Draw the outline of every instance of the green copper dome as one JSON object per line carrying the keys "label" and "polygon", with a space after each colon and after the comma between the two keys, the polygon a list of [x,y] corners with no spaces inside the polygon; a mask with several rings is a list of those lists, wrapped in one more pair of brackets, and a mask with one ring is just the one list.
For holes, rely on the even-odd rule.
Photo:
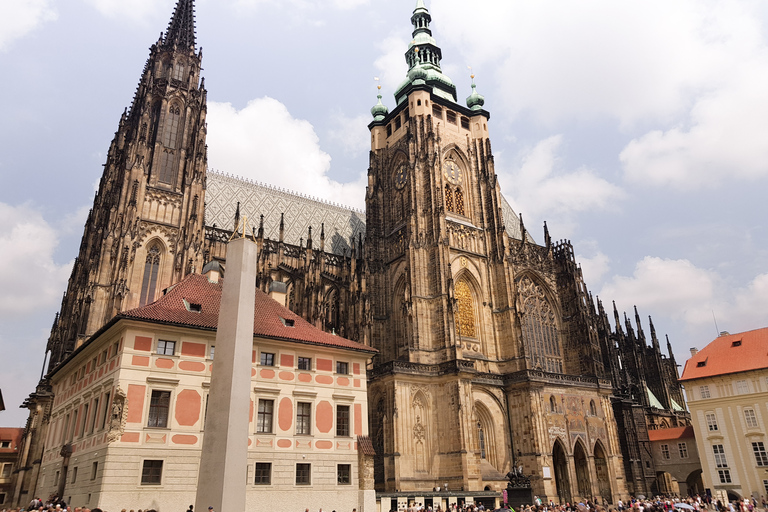
{"label": "green copper dome", "polygon": [[478,94],[476,90],[476,86],[473,77],[472,88],[472,92],[470,96],[466,100],[467,106],[472,110],[482,110],[485,101],[483,96]]}
{"label": "green copper dome", "polygon": [[374,121],[382,121],[386,117],[389,112],[387,107],[382,103],[382,96],[380,93],[377,97],[379,102],[371,108],[371,114],[373,115]]}

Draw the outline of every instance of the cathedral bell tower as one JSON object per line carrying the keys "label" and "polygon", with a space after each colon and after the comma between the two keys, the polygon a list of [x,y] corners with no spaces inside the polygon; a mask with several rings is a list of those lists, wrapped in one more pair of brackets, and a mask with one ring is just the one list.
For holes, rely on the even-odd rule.
{"label": "cathedral bell tower", "polygon": [[431,16],[422,0],[418,1],[411,18],[413,39],[406,50],[407,77],[395,92],[396,105],[390,112],[380,99],[372,109],[370,162],[366,200],[366,276],[371,296],[371,344],[381,352],[375,358],[369,395],[370,423],[377,455],[375,466],[377,491],[429,489],[447,484],[452,489],[483,489],[483,478],[504,479],[498,469],[509,468],[510,441],[508,427],[497,428],[493,450],[477,433],[482,423],[490,436],[494,416],[475,407],[471,378],[480,363],[500,356],[501,344],[493,324],[500,318],[512,319],[510,312],[494,316],[487,304],[496,303],[495,293],[507,294],[503,266],[506,242],[500,193],[496,178],[487,127],[490,114],[483,109],[484,99],[476,92],[474,83],[465,107],[457,101],[456,87],[441,69],[442,52],[430,30]]}
{"label": "cathedral bell tower", "polygon": [[194,0],[178,0],[166,32],[152,46],[131,106],[121,116],[116,134],[111,143],[97,193],[88,216],[79,252],[47,346],[51,353],[49,369],[58,364],[72,351],[119,312],[153,302],[164,289],[202,267],[204,227],[204,198],[207,161],[206,138],[206,91],[200,78],[202,51],[195,48]]}

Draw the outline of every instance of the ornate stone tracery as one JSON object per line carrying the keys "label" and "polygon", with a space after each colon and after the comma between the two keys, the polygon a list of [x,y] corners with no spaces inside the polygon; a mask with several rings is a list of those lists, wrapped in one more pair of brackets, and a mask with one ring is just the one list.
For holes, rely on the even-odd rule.
{"label": "ornate stone tracery", "polygon": [[527,355],[533,368],[540,368],[545,371],[553,373],[562,373],[563,368],[562,355],[559,341],[556,315],[546,296],[543,288],[526,275],[518,281],[518,291],[524,343],[527,349]]}
{"label": "ornate stone tracery", "polygon": [[455,291],[457,305],[456,327],[458,336],[472,337],[476,337],[475,312],[474,301],[471,290],[468,284],[464,279],[460,279],[456,284]]}

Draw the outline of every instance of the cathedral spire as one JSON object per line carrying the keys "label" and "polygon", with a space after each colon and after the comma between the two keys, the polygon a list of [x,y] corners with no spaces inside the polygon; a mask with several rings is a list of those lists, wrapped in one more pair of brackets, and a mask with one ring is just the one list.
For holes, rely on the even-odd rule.
{"label": "cathedral spire", "polygon": [[436,41],[432,36],[430,25],[432,18],[423,0],[417,0],[416,6],[411,17],[411,22],[413,26],[412,39],[405,54],[405,58],[409,69],[406,80],[396,89],[395,97],[398,104],[405,100],[411,86],[426,86],[432,90],[433,94],[456,103],[456,87],[448,77],[442,73],[440,65],[442,58],[442,52]]}
{"label": "cathedral spire", "polygon": [[189,48],[194,49],[195,45],[194,3],[194,0],[178,0],[164,37],[163,42],[164,46],[171,47],[175,45],[180,48]]}

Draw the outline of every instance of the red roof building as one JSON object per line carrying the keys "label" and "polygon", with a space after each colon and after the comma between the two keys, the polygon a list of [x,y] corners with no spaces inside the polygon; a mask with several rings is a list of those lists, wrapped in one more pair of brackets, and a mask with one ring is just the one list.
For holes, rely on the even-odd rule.
{"label": "red roof building", "polygon": [[[211,377],[214,368],[215,346],[222,282],[212,277],[192,274],[168,290],[156,302],[118,315],[66,358],[49,376],[54,397],[37,485],[31,492],[44,498],[57,494],[73,507],[170,510],[194,502]],[[259,510],[268,501],[277,510],[314,507],[371,509],[374,500],[371,443],[368,437],[367,367],[375,349],[317,329],[266,294],[256,290],[250,400],[242,405],[249,409],[247,509]]]}
{"label": "red roof building", "polygon": [[768,368],[768,327],[735,334],[727,334],[717,338],[695,354],[686,363],[680,381],[687,381],[695,379],[746,372]]}

